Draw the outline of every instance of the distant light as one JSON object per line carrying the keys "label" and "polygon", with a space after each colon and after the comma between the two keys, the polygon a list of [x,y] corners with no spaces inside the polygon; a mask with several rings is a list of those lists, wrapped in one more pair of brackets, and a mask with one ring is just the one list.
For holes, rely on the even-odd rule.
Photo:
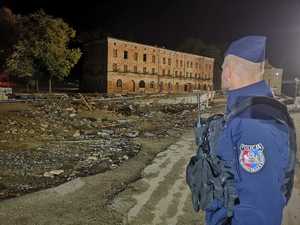
{"label": "distant light", "polygon": [[276,72],[276,76],[279,76],[279,74],[280,73]]}

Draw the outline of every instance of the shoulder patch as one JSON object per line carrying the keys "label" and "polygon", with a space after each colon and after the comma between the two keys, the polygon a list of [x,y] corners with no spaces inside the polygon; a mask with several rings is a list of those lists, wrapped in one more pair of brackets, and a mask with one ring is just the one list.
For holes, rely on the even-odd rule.
{"label": "shoulder patch", "polygon": [[251,145],[241,144],[240,147],[240,151],[239,162],[243,169],[250,173],[255,173],[261,170],[263,167],[265,163],[264,148],[262,144],[260,142],[259,144],[255,144]]}

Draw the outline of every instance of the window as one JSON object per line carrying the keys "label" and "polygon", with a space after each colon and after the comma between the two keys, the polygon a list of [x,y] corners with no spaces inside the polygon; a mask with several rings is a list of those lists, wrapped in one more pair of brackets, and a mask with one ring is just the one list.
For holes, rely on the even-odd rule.
{"label": "window", "polygon": [[178,73],[178,71],[175,71],[175,77],[177,77]]}
{"label": "window", "polygon": [[189,62],[187,60],[187,67],[189,67]]}
{"label": "window", "polygon": [[113,71],[117,71],[118,69],[117,64],[115,62],[113,65]]}
{"label": "window", "polygon": [[134,54],[134,60],[137,61],[138,61],[138,53],[136,51]]}
{"label": "window", "polygon": [[122,80],[118,79],[116,84],[117,88],[122,88]]}
{"label": "window", "polygon": [[171,65],[171,58],[168,58],[168,65]]}
{"label": "window", "polygon": [[175,87],[177,91],[178,89],[179,91],[179,83],[176,83]]}
{"label": "window", "polygon": [[172,89],[172,87],[171,83],[168,83],[168,89]]}
{"label": "window", "polygon": [[176,67],[178,67],[178,60],[176,60]]}
{"label": "window", "polygon": [[182,68],[183,64],[183,61],[181,59],[180,61],[180,65]]}
{"label": "window", "polygon": [[170,70],[168,70],[168,75],[170,75]]}
{"label": "window", "polygon": [[152,74],[155,74],[155,68],[152,68]]}
{"label": "window", "polygon": [[152,63],[155,63],[155,59],[156,59],[154,54],[153,56],[152,54]]}
{"label": "window", "polygon": [[193,67],[193,63],[192,61],[190,65],[191,67],[192,69]]}
{"label": "window", "polygon": [[155,85],[154,81],[153,80],[150,84],[150,88],[152,88],[153,89]]}
{"label": "window", "polygon": [[126,65],[124,65],[124,72],[128,72],[128,66]]}
{"label": "window", "polygon": [[145,83],[142,79],[139,83],[139,88],[145,88]]}
{"label": "window", "polygon": [[162,75],[165,75],[165,69],[162,70]]}
{"label": "window", "polygon": [[180,77],[182,77],[182,71],[180,71]]}
{"label": "window", "polygon": [[137,70],[137,66],[134,66],[134,73],[135,73],[139,72]]}
{"label": "window", "polygon": [[196,63],[196,69],[198,69],[198,63]]}
{"label": "window", "polygon": [[117,57],[117,49],[113,49],[113,57]]}
{"label": "window", "polygon": [[188,90],[188,85],[186,83],[184,86],[184,91],[187,92]]}
{"label": "window", "polygon": [[124,59],[128,59],[128,51],[124,51]]}
{"label": "window", "polygon": [[145,67],[143,67],[143,73],[147,73],[147,68]]}
{"label": "window", "polygon": [[192,73],[190,73],[190,78],[192,78]]}
{"label": "window", "polygon": [[186,77],[188,77],[188,72],[186,72]]}
{"label": "window", "polygon": [[163,60],[163,64],[166,64],[166,58],[164,56]]}
{"label": "window", "polygon": [[147,54],[143,54],[143,61],[146,62],[147,60]]}

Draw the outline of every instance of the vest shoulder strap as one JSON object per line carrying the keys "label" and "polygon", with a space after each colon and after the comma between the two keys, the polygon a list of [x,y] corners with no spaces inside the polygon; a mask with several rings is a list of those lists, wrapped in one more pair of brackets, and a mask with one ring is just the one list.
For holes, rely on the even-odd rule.
{"label": "vest shoulder strap", "polygon": [[[281,116],[280,117],[272,115],[268,115],[275,119],[275,120],[287,123],[288,126],[294,128],[294,124],[293,121],[289,115],[288,111],[286,106],[277,100],[271,97],[263,96],[250,96],[252,97],[248,97],[234,106],[230,113],[224,116],[224,118],[226,122],[235,117],[246,110],[247,109],[253,106],[262,105],[267,105],[273,108],[277,111],[280,111]],[[265,113],[268,114],[268,112]]]}

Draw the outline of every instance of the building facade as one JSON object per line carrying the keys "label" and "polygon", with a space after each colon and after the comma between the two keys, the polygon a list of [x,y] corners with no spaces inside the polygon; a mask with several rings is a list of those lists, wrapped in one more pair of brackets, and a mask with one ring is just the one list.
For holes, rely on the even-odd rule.
{"label": "building facade", "polygon": [[213,90],[213,75],[214,59],[202,56],[179,52],[157,47],[111,38],[100,41],[96,41],[86,44],[83,51],[84,63],[83,67],[84,73],[82,82],[85,90],[92,91],[97,91],[107,93],[180,93],[191,92],[194,90]]}
{"label": "building facade", "polygon": [[281,95],[282,93],[282,85],[283,73],[283,69],[273,67],[270,63],[269,65],[268,60],[265,65],[265,69],[263,77],[264,79],[271,88],[273,91],[275,95]]}

